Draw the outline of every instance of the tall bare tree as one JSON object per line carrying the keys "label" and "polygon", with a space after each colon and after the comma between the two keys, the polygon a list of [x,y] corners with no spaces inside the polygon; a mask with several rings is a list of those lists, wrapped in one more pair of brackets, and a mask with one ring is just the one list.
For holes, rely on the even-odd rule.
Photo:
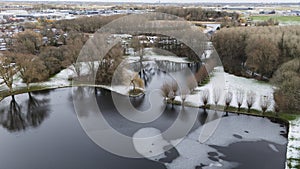
{"label": "tall bare tree", "polygon": [[183,88],[183,90],[182,88],[180,92],[182,101],[182,106],[184,106],[185,101],[187,97],[190,92],[189,89],[185,88]]}
{"label": "tall bare tree", "polygon": [[134,36],[131,41],[131,47],[132,47],[134,51],[134,56],[136,52],[138,52],[140,67],[140,77],[143,78],[143,67],[144,51],[144,46],[139,38],[140,37]]}
{"label": "tall bare tree", "polygon": [[216,107],[217,107],[218,104],[220,100],[222,92],[220,88],[214,88],[213,91],[213,100]]}
{"label": "tall bare tree", "polygon": [[240,89],[239,88],[236,92],[236,99],[238,106],[238,111],[240,111],[240,109],[243,103],[244,99],[244,92],[245,94],[244,90]]}
{"label": "tall bare tree", "polygon": [[[109,51],[102,59],[98,61],[99,65],[96,76],[96,83],[99,84],[110,84],[112,81],[113,76],[115,76],[114,82],[117,83],[121,84],[125,77],[124,78],[121,74],[122,72],[121,70],[117,70],[123,59],[123,48],[120,43],[111,48]],[[120,74],[115,74],[118,73]]]}
{"label": "tall bare tree", "polygon": [[11,94],[13,100],[14,100],[13,89],[14,76],[17,74],[18,70],[18,68],[14,61],[14,58],[15,54],[11,52],[7,52],[1,57],[0,66],[0,77],[9,89],[9,93]]}
{"label": "tall bare tree", "polygon": [[226,114],[228,117],[228,109],[231,103],[233,96],[232,91],[231,93],[230,91],[226,93],[225,96],[225,103],[226,107],[225,108]]}
{"label": "tall bare tree", "polygon": [[256,99],[256,95],[253,91],[249,91],[247,94],[247,101],[246,99],[248,109],[248,113],[250,113],[250,110],[254,103],[255,103]]}
{"label": "tall bare tree", "polygon": [[204,105],[204,110],[206,113],[206,108],[209,101],[209,91],[210,90],[206,89],[202,91],[201,92],[201,99]]}
{"label": "tall bare tree", "polygon": [[133,87],[133,89],[131,90],[136,91],[136,87],[143,88],[144,88],[144,83],[142,79],[138,77],[138,74],[137,73],[130,79],[130,83]]}
{"label": "tall bare tree", "polygon": [[66,40],[67,45],[63,46],[64,50],[64,54],[65,58],[62,64],[65,67],[67,67],[71,65],[73,66],[73,70],[76,74],[79,78],[81,74],[82,64],[81,62],[76,62],[79,54],[84,44],[87,40],[87,36],[86,38],[83,34],[75,32],[71,32],[67,34],[69,35],[68,36]]}
{"label": "tall bare tree", "polygon": [[266,111],[271,104],[271,101],[269,97],[267,96],[261,96],[260,101],[260,106],[262,110],[262,114],[264,115]]}
{"label": "tall bare tree", "polygon": [[165,82],[161,87],[162,95],[163,96],[166,101],[168,97],[171,90],[171,86],[169,84]]}

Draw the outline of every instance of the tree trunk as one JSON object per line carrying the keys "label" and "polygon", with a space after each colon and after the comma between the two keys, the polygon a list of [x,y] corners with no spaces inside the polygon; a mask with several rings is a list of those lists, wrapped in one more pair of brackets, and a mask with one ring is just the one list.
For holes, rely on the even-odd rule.
{"label": "tree trunk", "polygon": [[28,92],[30,88],[29,83],[26,83],[27,89]]}

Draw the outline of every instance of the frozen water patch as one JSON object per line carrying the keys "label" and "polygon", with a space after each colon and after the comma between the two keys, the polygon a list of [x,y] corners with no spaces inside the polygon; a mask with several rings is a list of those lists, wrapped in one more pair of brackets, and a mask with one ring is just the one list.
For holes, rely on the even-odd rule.
{"label": "frozen water patch", "polygon": [[224,154],[216,153],[213,160],[209,158],[209,152],[217,152],[217,150],[213,148],[206,144],[202,144],[198,141],[198,137],[194,137],[201,132],[202,128],[203,127],[199,127],[199,128],[192,132],[186,137],[183,139],[171,140],[170,142],[165,140],[162,136],[160,136],[161,132],[157,129],[153,128],[144,128],[139,130],[134,134],[133,139],[134,146],[136,149],[136,151],[145,157],[151,160],[161,162],[160,159],[165,158],[165,154],[161,153],[155,154],[155,152],[159,152],[164,150],[164,147],[168,146],[173,145],[180,155],[174,159],[170,162],[164,162],[165,166],[169,169],[183,169],[181,168],[189,169],[193,169],[200,165],[207,166],[204,168],[231,168],[236,166],[239,164],[220,160],[222,159],[218,158]]}
{"label": "frozen water patch", "polygon": [[178,158],[177,158],[171,163],[166,164],[167,168],[172,169],[183,169],[181,168],[189,169],[193,169],[197,167],[195,166],[201,166],[201,164],[208,167],[204,167],[207,168],[214,168],[214,167],[218,168],[222,167],[223,168],[232,168],[238,165],[237,163],[223,161],[217,157],[224,155],[219,153],[216,157],[217,162],[209,158],[208,157],[208,153],[211,152],[216,152],[217,150],[211,147],[206,144],[201,144],[198,140],[199,134],[201,133],[202,127],[200,127],[191,133],[183,140],[176,147],[180,155]]}
{"label": "frozen water patch", "polygon": [[[223,118],[212,136],[208,140],[205,144],[221,146],[225,147],[233,143],[240,142],[241,140],[252,141],[258,141],[263,140],[272,142],[278,144],[282,145],[287,143],[287,139],[280,135],[281,128],[278,127],[279,124],[273,123],[267,118],[259,118],[251,116],[241,115],[240,116],[234,115],[235,116],[230,116]],[[241,136],[238,138],[233,135]],[[226,128],[222,128],[221,126],[226,126]]]}

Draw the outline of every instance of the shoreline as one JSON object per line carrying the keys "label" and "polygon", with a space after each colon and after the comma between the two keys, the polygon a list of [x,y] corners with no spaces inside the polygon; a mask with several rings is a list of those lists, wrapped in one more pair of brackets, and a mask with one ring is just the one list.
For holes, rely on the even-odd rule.
{"label": "shoreline", "polygon": [[[297,149],[291,142],[297,142],[299,138],[294,138],[295,134],[296,135],[300,133],[296,133],[300,127],[300,126],[294,123],[300,121],[300,119],[299,115],[293,114],[293,115],[295,119],[289,119],[286,117],[281,115],[286,115],[291,116],[292,114],[283,113],[279,113],[279,116],[275,116],[275,112],[268,112],[273,114],[274,115],[266,114],[262,115],[259,111],[259,113],[253,113],[253,108],[251,113],[239,111],[241,112],[239,112],[232,110],[232,108],[236,108],[231,106],[231,110],[227,111],[229,113],[237,114],[237,115],[241,114],[245,115],[258,117],[265,118],[265,117],[271,120],[276,120],[276,122],[280,123],[284,123],[287,128],[287,134],[286,132],[288,142],[287,147],[286,164],[286,168],[284,169],[294,169],[295,166],[300,165],[292,159],[296,158],[298,158],[293,156],[297,151],[299,152]],[[108,90],[111,92],[115,92],[119,94],[124,95],[124,93],[117,92],[119,91],[117,90],[113,90],[113,88],[108,86],[102,85],[100,85],[76,84],[78,85],[71,84],[71,85],[49,86],[39,86],[43,88],[40,88],[27,91],[23,90],[19,91],[14,91],[14,95],[23,94],[30,92],[40,91],[47,90],[53,90],[62,88],[83,87],[96,87]],[[185,104],[187,105],[182,105],[182,102],[176,102],[172,104],[196,108],[203,108],[203,106],[196,106]],[[13,95],[5,95],[4,97],[0,98],[0,102],[4,99]],[[210,105],[208,105],[207,110],[213,110],[214,106]],[[294,154],[288,153],[290,152],[294,152]],[[226,112],[224,109],[222,111]],[[293,167],[290,167],[291,164]],[[129,96],[128,94],[125,96]],[[172,103],[168,103],[166,104],[170,104]],[[221,105],[219,108],[222,107]],[[220,108],[219,111],[221,110]]]}

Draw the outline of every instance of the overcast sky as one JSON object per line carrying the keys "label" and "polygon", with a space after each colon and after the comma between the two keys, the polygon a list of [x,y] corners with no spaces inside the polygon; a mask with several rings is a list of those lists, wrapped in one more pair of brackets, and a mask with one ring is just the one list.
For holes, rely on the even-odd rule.
{"label": "overcast sky", "polygon": [[[213,3],[211,2],[218,3],[253,3],[251,2],[258,3],[268,3],[285,2],[283,3],[292,2],[296,3],[300,2],[300,0],[160,0],[160,2],[163,3],[167,3],[171,2],[178,3],[197,3],[208,2]],[[150,2],[158,2],[159,0],[112,0],[115,2]],[[111,1],[109,1],[101,0],[99,1],[109,2]]]}
{"label": "overcast sky", "polygon": [[[161,3],[206,3],[206,2],[210,3],[214,2],[212,3],[300,3],[300,0],[160,0]],[[142,3],[140,2],[149,3],[156,3],[160,1],[158,0],[32,0],[35,1],[83,1],[81,2],[88,1],[107,2],[137,2]]]}

